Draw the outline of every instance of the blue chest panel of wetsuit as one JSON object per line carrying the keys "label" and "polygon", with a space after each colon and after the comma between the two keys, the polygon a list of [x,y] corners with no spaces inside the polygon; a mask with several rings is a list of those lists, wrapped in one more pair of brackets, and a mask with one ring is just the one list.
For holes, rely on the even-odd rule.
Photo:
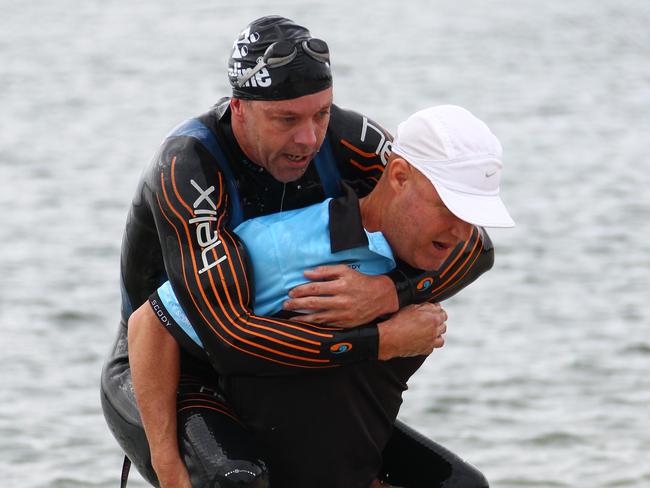
{"label": "blue chest panel of wetsuit", "polygon": [[[358,247],[334,253],[331,252],[329,228],[329,198],[322,203],[299,209],[259,217],[243,222],[235,230],[246,246],[253,268],[255,287],[254,313],[258,315],[272,315],[282,310],[282,303],[288,299],[289,290],[308,281],[303,274],[304,270],[327,264],[345,264],[362,273],[372,275],[383,274],[395,268],[395,260],[387,241],[380,232],[367,233],[369,246]],[[189,337],[201,346],[200,340],[176,299],[170,284],[167,282],[159,288],[158,293],[168,311]]]}
{"label": "blue chest panel of wetsuit", "polygon": [[366,233],[369,243],[368,247],[358,247],[334,253],[330,251],[329,224],[329,198],[322,203],[301,209],[299,209],[260,217],[243,222],[235,230],[245,244],[252,264],[255,284],[255,295],[254,312],[258,315],[272,315],[282,310],[282,304],[288,297],[288,291],[297,286],[308,281],[303,274],[304,270],[321,265],[343,263],[363,273],[373,275],[383,274],[396,267],[393,255],[387,242],[381,233]]}

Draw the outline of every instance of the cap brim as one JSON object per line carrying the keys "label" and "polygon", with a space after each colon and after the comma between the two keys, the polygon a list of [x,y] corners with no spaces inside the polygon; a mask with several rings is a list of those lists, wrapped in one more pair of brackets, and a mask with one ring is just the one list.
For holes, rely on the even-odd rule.
{"label": "cap brim", "polygon": [[434,185],[440,197],[449,210],[460,219],[471,224],[484,227],[515,227],[515,222],[511,217],[504,204],[498,195],[491,196],[473,195],[456,191],[450,190],[433,181]]}

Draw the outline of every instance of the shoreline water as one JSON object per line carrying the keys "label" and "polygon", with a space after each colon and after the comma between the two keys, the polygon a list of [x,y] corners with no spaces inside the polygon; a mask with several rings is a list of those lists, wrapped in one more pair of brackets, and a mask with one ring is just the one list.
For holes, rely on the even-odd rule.
{"label": "shoreline water", "polygon": [[[649,289],[650,163],[645,154],[650,128],[645,108],[650,101],[648,56],[650,7],[640,2],[595,4],[582,0],[571,3],[500,0],[492,3],[439,1],[386,6],[364,0],[355,5],[284,2],[277,7],[329,42],[332,51],[336,102],[369,115],[393,131],[400,120],[425,105],[452,103],[466,106],[487,122],[504,144],[503,197],[518,224],[516,230],[491,232],[497,251],[495,268],[446,306],[450,316],[446,347],[432,355],[412,380],[400,417],[481,468],[495,487],[644,487],[650,485],[648,405],[650,401],[650,313],[646,304]],[[0,272],[0,396],[0,467],[4,485],[29,488],[112,487],[118,484],[121,455],[101,416],[98,385],[100,368],[116,331],[119,311],[119,248],[126,214],[139,175],[163,137],[178,122],[202,112],[228,92],[224,66],[233,37],[248,21],[267,12],[267,4],[179,6],[157,2],[38,2],[25,6],[9,1],[0,20],[0,169],[3,181]],[[135,473],[128,486],[146,486]]]}

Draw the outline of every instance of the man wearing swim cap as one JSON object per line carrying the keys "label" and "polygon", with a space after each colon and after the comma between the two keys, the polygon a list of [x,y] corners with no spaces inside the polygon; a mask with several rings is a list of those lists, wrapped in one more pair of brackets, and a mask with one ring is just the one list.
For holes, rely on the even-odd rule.
{"label": "man wearing swim cap", "polygon": [[[245,270],[245,258],[231,229],[248,218],[318,202],[340,190],[339,180],[345,180],[362,197],[380,176],[382,159],[388,152],[387,134],[366,118],[331,105],[331,90],[321,71],[328,64],[318,43],[302,44],[311,37],[306,30],[285,19],[275,17],[257,20],[235,41],[230,82],[238,98],[220,101],[211,111],[178,127],[164,142],[142,180],[131,208],[123,243],[122,264],[123,311],[118,337],[102,374],[102,403],[108,424],[125,451],[146,479],[161,486],[190,486],[190,477],[194,486],[266,486],[269,477],[252,438],[244,431],[221,391],[221,384],[238,375],[300,378],[314,370],[331,370],[332,366],[363,364],[378,358],[397,357],[415,353],[405,348],[406,341],[391,344],[384,321],[352,329],[330,329],[289,320],[261,318],[250,311],[252,293]],[[179,348],[175,340],[161,328],[129,328],[129,354],[127,350],[126,324],[131,314],[167,277],[205,345],[210,364],[195,360]],[[335,273],[356,284],[353,294],[343,289],[339,295],[356,298],[354,313],[362,324],[397,309],[396,287],[402,304],[427,300],[431,292],[416,288],[427,273],[400,267],[390,277],[360,277],[343,270]],[[391,320],[392,327],[404,337],[435,329],[426,313],[398,313]],[[299,75],[281,76],[277,87],[272,84],[274,76],[302,59],[303,84],[282,96],[283,81]],[[291,28],[295,53],[285,45],[269,50]],[[428,353],[435,339],[433,334],[417,353]],[[269,100],[259,100],[261,88],[271,88]],[[332,346],[344,343],[352,345],[343,355]],[[257,43],[264,55],[250,59]],[[132,367],[139,406],[135,401],[131,377]],[[320,69],[312,77],[312,60]],[[349,307],[333,313],[344,317]],[[341,324],[357,325],[340,317]]]}
{"label": "man wearing swim cap", "polygon": [[[469,223],[508,227],[514,224],[498,195],[501,147],[497,139],[479,119],[458,106],[438,106],[418,112],[400,125],[386,171],[370,194],[358,200],[349,187],[344,196],[305,208],[249,219],[234,230],[243,242],[254,271],[255,314],[270,315],[279,313],[290,289],[304,281],[302,270],[325,263],[343,262],[366,274],[380,274],[394,269],[396,257],[417,268],[435,270],[439,279],[431,285],[436,291],[435,301],[443,298],[455,287],[467,284],[462,277],[472,269],[472,262],[480,256],[479,229]],[[354,441],[368,437],[364,432],[370,425],[380,432],[381,422],[369,418],[378,413],[394,422],[402,393],[411,374],[421,365],[426,356],[393,359],[390,366],[348,367],[343,382],[338,374],[313,376],[287,382],[258,378],[233,378],[225,390],[234,392],[229,398],[245,423],[252,429],[268,454],[272,478],[283,486],[358,486],[366,486],[379,471],[379,461],[360,460],[356,450],[367,446]],[[427,466],[408,459],[415,451],[398,452],[395,440],[385,458],[382,478],[403,486],[433,486],[446,479],[447,470],[434,462],[456,457],[428,441],[422,444],[421,453],[433,448]],[[168,281],[134,315],[129,324],[144,320],[160,320],[185,348],[201,358],[203,345],[175,297]],[[364,407],[362,420],[355,416],[360,392],[381,399],[381,408]],[[304,437],[320,447],[308,450],[309,461],[304,459]],[[330,433],[345,432],[345,443]],[[410,307],[430,307],[433,314],[439,312],[430,304]],[[319,409],[329,414],[314,420]],[[382,384],[382,378],[391,378],[392,384]],[[336,466],[336,470],[323,470],[322,466]],[[472,486],[467,478],[461,486]],[[300,243],[291,237],[301,235]],[[440,332],[447,330],[443,322]]]}

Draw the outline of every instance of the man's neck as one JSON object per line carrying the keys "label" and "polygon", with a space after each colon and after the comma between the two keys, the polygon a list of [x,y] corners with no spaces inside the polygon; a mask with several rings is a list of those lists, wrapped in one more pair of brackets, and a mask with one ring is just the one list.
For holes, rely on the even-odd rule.
{"label": "man's neck", "polygon": [[359,204],[362,223],[363,227],[369,232],[376,232],[381,230],[381,211],[380,200],[378,197],[379,190],[377,188],[365,197],[359,199]]}
{"label": "man's neck", "polygon": [[252,156],[251,152],[248,146],[245,132],[236,117],[231,117],[231,127],[234,138],[237,144],[247,159],[248,158],[253,163],[257,164]]}

